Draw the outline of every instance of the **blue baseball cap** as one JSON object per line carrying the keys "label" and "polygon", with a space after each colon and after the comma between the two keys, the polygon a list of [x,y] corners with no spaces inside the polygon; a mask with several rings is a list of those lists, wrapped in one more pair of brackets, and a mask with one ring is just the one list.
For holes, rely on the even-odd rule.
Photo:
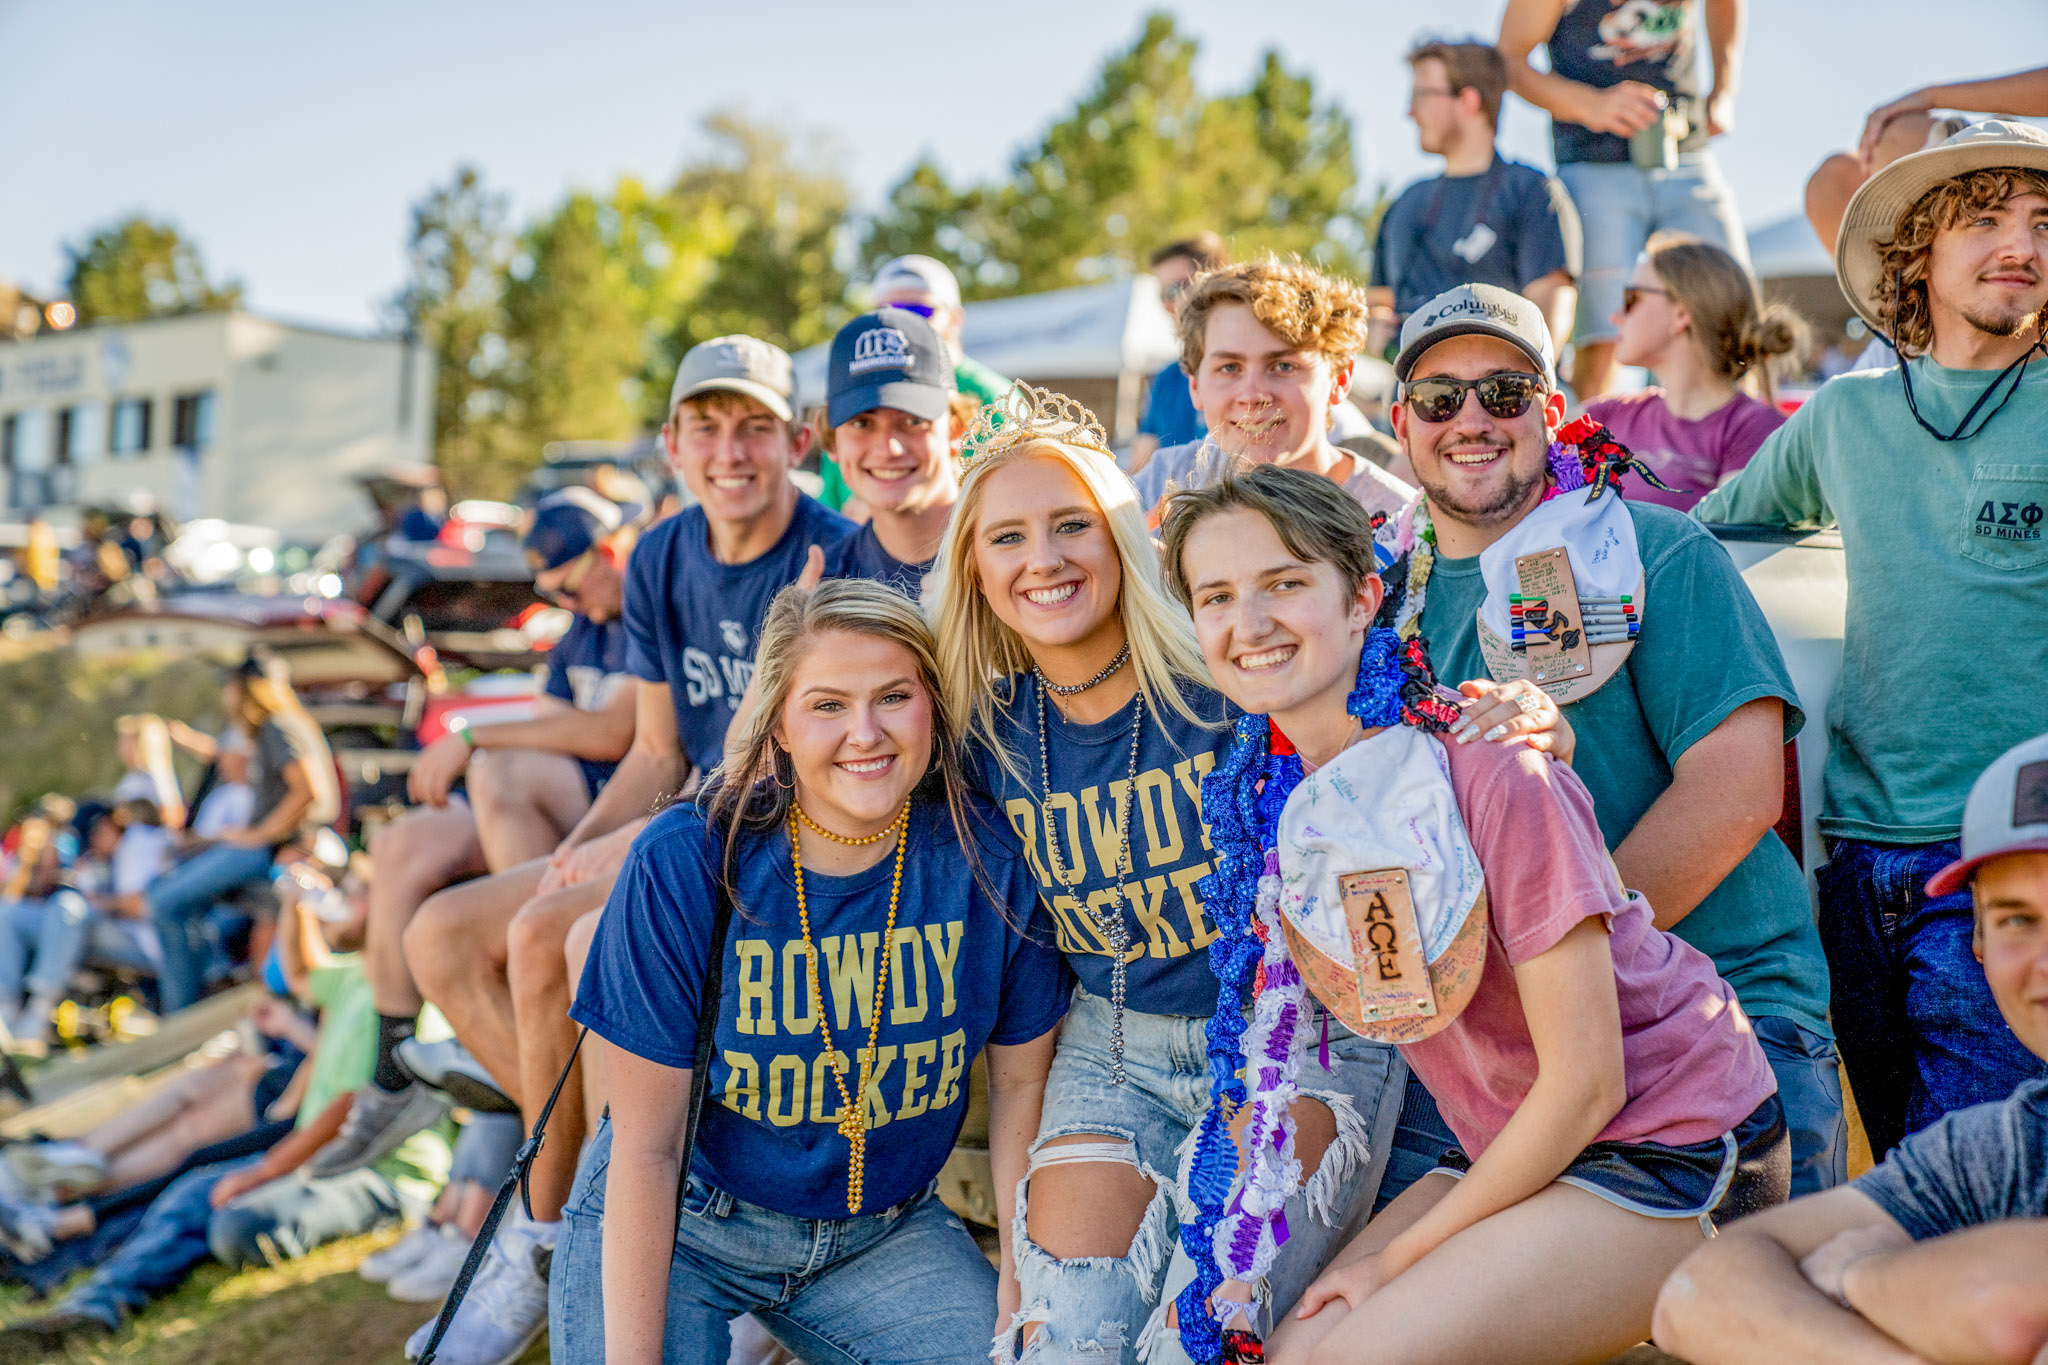
{"label": "blue baseball cap", "polygon": [[957,388],[949,349],[927,319],[906,310],[886,307],[848,322],[836,335],[831,346],[827,376],[827,422],[836,427],[865,411],[889,407],[933,422],[945,414]]}
{"label": "blue baseball cap", "polygon": [[536,508],[534,519],[522,542],[526,557],[535,572],[551,571],[575,560],[603,541],[622,525],[625,517],[618,506],[589,489],[581,486],[560,489],[540,501]]}

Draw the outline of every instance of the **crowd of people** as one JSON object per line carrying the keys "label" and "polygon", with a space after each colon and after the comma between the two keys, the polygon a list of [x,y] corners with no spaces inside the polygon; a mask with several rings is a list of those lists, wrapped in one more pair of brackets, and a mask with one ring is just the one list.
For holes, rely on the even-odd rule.
{"label": "crowd of people", "polygon": [[[1873,125],[1834,227],[1844,292],[1890,351],[1784,412],[1769,370],[1806,342],[1795,318],[1760,301],[1708,141],[1734,117],[1741,4],[1603,7],[1511,0],[1498,43],[1426,41],[1411,52],[1414,122],[1446,174],[1405,191],[1389,214],[1369,287],[1194,236],[1153,259],[1181,344],[1128,451],[1072,399],[999,378],[961,350],[959,285],[938,261],[900,258],[831,345],[822,404],[803,414],[788,354],[758,337],[718,337],[682,357],[661,438],[693,504],[648,528],[586,488],[542,500],[524,533],[537,593],[574,613],[530,719],[459,726],[416,756],[408,809],[344,862],[294,851],[323,812],[316,735],[260,660],[229,681],[230,730],[215,739],[137,722],[115,807],[77,822],[69,880],[55,802],[23,823],[0,945],[0,995],[19,1038],[35,1038],[82,960],[153,970],[166,1010],[194,1001],[223,966],[219,902],[284,865],[274,940],[248,955],[276,975],[241,1048],[76,1139],[10,1145],[0,1163],[0,1236],[15,1275],[46,1289],[89,1267],[48,1313],[0,1334],[23,1353],[108,1329],[209,1256],[237,1265],[406,1222],[362,1273],[441,1311],[407,1343],[410,1360],[509,1365],[545,1332],[557,1361],[1104,1362],[1599,1361],[1648,1338],[1691,1361],[2041,1361],[2048,1347],[2048,739],[2027,699],[2048,674],[2047,462],[2027,437],[2048,300],[2048,138],[2023,123],[1919,124],[1953,95],[1909,96]],[[1825,718],[1808,718],[1766,614],[1706,523],[1839,527],[1848,584],[1843,667]],[[1828,726],[1818,909],[1779,825],[1792,737]],[[937,1179],[982,1095],[995,1226],[986,1246],[938,1198]],[[1554,116],[1556,179],[1492,150],[1508,89]],[[1357,357],[1385,349],[1396,381],[1388,432],[1346,434]],[[182,850],[172,741],[220,767]],[[1852,1180],[1844,1068],[1876,1166]],[[1930,650],[1900,628],[1931,608],[1950,627]],[[1616,364],[1651,369],[1656,389],[1610,394]],[[816,437],[825,499],[792,479]],[[2048,89],[1998,83],[2020,114]],[[1878,155],[1896,121],[1919,146]]]}

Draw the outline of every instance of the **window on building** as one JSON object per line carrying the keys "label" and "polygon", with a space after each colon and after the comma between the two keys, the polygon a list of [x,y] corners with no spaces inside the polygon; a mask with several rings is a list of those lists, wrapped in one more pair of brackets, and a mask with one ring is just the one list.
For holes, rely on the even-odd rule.
{"label": "window on building", "polygon": [[115,456],[133,456],[147,451],[151,448],[152,404],[148,398],[134,398],[116,401],[111,406],[110,422],[111,428],[110,452]]}
{"label": "window on building", "polygon": [[174,448],[204,451],[212,445],[214,418],[214,391],[207,390],[196,393],[177,396],[173,404],[171,443]]}

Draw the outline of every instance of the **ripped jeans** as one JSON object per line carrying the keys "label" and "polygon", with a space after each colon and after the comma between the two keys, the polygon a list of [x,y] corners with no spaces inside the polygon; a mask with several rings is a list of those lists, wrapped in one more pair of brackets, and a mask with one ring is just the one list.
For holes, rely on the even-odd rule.
{"label": "ripped jeans", "polygon": [[[1158,1187],[1125,1256],[1056,1259],[1028,1240],[1029,1176],[1018,1193],[1014,1240],[1022,1307],[996,1344],[998,1360],[1015,1350],[1018,1330],[1036,1324],[1036,1335],[1017,1360],[1033,1365],[1185,1365],[1176,1332],[1165,1323],[1173,1292],[1192,1278],[1192,1265],[1178,1247],[1178,1224],[1186,1212],[1180,1178],[1191,1151],[1190,1136],[1209,1105],[1204,1018],[1125,1012],[1125,1085],[1109,1083],[1109,1002],[1077,987],[1047,1083],[1040,1130],[1032,1151],[1032,1168],[1075,1160],[1111,1160],[1132,1164]],[[1371,1212],[1400,1116],[1408,1069],[1394,1049],[1356,1037],[1334,1018],[1328,1021],[1329,1072],[1322,1069],[1323,1010],[1315,1005],[1301,1033],[1306,1049],[1300,1069],[1300,1093],[1330,1107],[1338,1133],[1318,1168],[1286,1208],[1291,1237],[1261,1295],[1260,1327],[1269,1334],[1274,1316],[1287,1310]],[[1053,1138],[1101,1134],[1102,1143],[1047,1148]]]}

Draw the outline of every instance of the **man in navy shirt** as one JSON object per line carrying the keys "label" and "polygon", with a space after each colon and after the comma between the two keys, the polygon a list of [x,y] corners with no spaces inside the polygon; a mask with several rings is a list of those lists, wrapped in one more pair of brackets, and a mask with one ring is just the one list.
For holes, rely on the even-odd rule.
{"label": "man in navy shirt", "polygon": [[1445,158],[1443,174],[1408,185],[1383,218],[1373,253],[1371,350],[1382,353],[1404,319],[1433,297],[1464,283],[1490,283],[1525,295],[1538,304],[1549,324],[1554,347],[1561,348],[1570,334],[1581,255],[1580,219],[1562,185],[1538,169],[1503,158],[1494,147],[1500,107],[1509,79],[1499,52],[1488,43],[1428,39],[1406,55],[1413,76],[1409,109],[1423,151]]}
{"label": "man in navy shirt", "polygon": [[[541,502],[524,542],[538,593],[575,613],[570,628],[547,656],[545,681],[531,718],[468,725],[460,715],[416,758],[407,782],[415,806],[371,835],[372,878],[364,968],[379,1016],[378,1049],[372,1080],[359,1094],[353,1111],[362,1117],[313,1158],[321,1173],[339,1174],[377,1159],[406,1137],[446,1113],[448,1101],[422,1084],[400,1057],[424,1001],[405,956],[404,935],[425,901],[451,884],[545,858],[575,825],[632,741],[634,714],[621,613],[627,564],[635,533],[617,506],[584,488],[560,491]],[[455,798],[452,787],[467,771],[466,793]]]}
{"label": "man in navy shirt", "polygon": [[947,345],[932,324],[913,312],[884,308],[849,322],[835,337],[830,352],[823,442],[853,494],[870,512],[870,520],[827,552],[828,575],[876,579],[917,598],[959,496],[958,457],[979,403],[958,391]]}
{"label": "man in navy shirt", "polygon": [[[1132,475],[1144,469],[1156,450],[1199,441],[1208,429],[1190,394],[1187,375],[1177,359],[1161,369],[1153,378],[1137,436],[1123,464]],[[1197,276],[1230,263],[1224,241],[1211,231],[1170,244],[1155,250],[1150,263],[1160,291],[1160,299],[1170,318],[1178,319],[1180,303]]]}
{"label": "man in navy shirt", "polygon": [[[701,343],[684,355],[662,433],[671,463],[698,502],[648,531],[634,551],[625,586],[626,670],[635,677],[635,725],[631,746],[603,791],[552,856],[429,900],[407,937],[407,955],[422,986],[484,1068],[518,1099],[529,1128],[575,1045],[564,943],[574,922],[604,905],[632,842],[658,805],[720,762],[725,732],[748,687],[761,622],[773,597],[854,528],[789,480],[806,444],[792,411],[793,370],[786,352],[754,337],[730,336]],[[478,1365],[515,1356],[546,1324],[547,1263],[586,1128],[579,1083],[572,1075],[550,1120],[549,1139],[529,1174],[529,1208],[508,1219],[437,1356],[448,1365]]]}

